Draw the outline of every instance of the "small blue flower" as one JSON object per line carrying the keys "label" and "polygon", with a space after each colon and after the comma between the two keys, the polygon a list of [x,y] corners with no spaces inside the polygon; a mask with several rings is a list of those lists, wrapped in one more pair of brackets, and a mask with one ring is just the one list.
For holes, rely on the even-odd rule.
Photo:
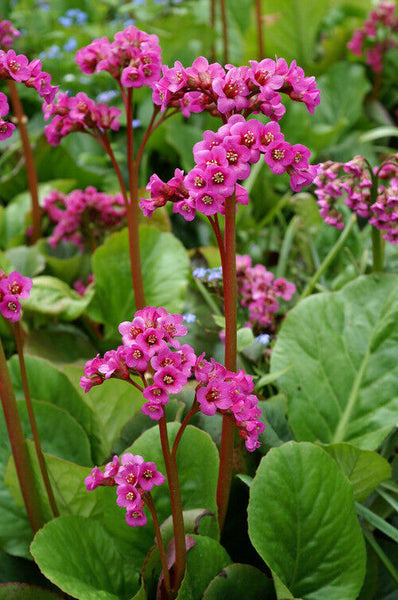
{"label": "small blue flower", "polygon": [[58,18],[58,22],[63,26],[67,28],[69,28],[73,23],[73,19],[66,16],[61,16]]}
{"label": "small blue flower", "polygon": [[207,277],[208,281],[210,282],[210,281],[222,279],[222,267],[218,267],[208,270]]}
{"label": "small blue flower", "polygon": [[199,279],[204,279],[207,275],[208,270],[202,267],[198,268],[196,268],[193,272],[193,276]]}
{"label": "small blue flower", "polygon": [[73,38],[69,38],[63,47],[63,50],[67,52],[71,52],[75,50],[76,49],[78,44],[76,39],[72,37]]}
{"label": "small blue flower", "polygon": [[195,322],[196,318],[196,315],[191,313],[187,313],[183,315],[183,320],[188,323],[192,323]]}
{"label": "small blue flower", "polygon": [[267,334],[261,334],[255,338],[254,341],[260,344],[265,346],[265,345],[269,344],[270,340],[270,336]]}
{"label": "small blue flower", "polygon": [[61,56],[62,55],[60,47],[57,45],[52,45],[52,46],[47,49],[47,50],[40,53],[39,55],[39,59],[42,60],[47,58],[49,59],[53,59]]}
{"label": "small blue flower", "polygon": [[133,119],[132,123],[133,129],[134,129],[138,128],[142,126],[142,122],[138,119]]}
{"label": "small blue flower", "polygon": [[124,27],[128,27],[134,25],[135,21],[136,20],[131,18],[129,19],[125,19],[127,20],[123,21],[123,25]]}
{"label": "small blue flower", "polygon": [[79,25],[86,23],[88,19],[88,14],[83,11],[77,8],[78,9],[70,9],[65,13],[67,17],[74,19],[76,24]]}
{"label": "small blue flower", "polygon": [[117,90],[109,90],[107,91],[101,92],[101,93],[97,95],[96,100],[98,103],[107,103],[120,94]]}

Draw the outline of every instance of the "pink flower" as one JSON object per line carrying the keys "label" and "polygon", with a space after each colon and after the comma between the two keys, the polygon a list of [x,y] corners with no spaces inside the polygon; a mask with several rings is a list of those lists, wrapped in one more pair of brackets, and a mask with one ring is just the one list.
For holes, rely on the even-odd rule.
{"label": "pink flower", "polygon": [[0,312],[3,316],[12,322],[15,322],[19,320],[21,316],[21,306],[16,296],[9,294],[5,294],[3,298],[0,302]]}

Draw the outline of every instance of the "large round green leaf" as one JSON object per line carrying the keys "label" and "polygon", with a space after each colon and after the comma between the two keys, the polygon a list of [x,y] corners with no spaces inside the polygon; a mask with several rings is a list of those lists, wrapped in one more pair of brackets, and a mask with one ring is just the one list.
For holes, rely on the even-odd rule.
{"label": "large round green leaf", "polygon": [[[164,233],[153,227],[147,226],[140,226],[140,246],[142,262],[142,269],[147,306],[163,306],[170,311],[177,311],[181,309],[188,280],[189,263],[188,256],[182,244],[170,233]],[[116,331],[120,322],[131,319],[135,311],[134,296],[131,277],[128,244],[128,231],[125,229],[110,236],[102,247],[97,249],[93,257],[93,268],[95,280],[95,298],[89,309],[94,318],[109,325]]]}
{"label": "large round green leaf", "polygon": [[280,384],[288,398],[288,419],[297,439],[327,443],[350,442],[364,449],[375,449],[382,441],[398,420],[398,366],[396,349],[398,341],[398,277],[394,275],[373,275],[361,277],[346,286],[339,292],[318,294],[303,301],[289,313],[282,327],[272,355],[271,364],[272,373],[292,366],[280,379]]}
{"label": "large round green leaf", "polygon": [[235,563],[224,568],[213,580],[207,588],[203,596],[203,600],[242,600],[243,597],[246,600],[265,600],[274,598],[274,590],[271,581],[258,569],[248,564],[243,564]]}
{"label": "large round green leaf", "polygon": [[131,565],[118,551],[113,539],[104,529],[101,524],[91,519],[73,516],[68,516],[56,519],[48,523],[37,533],[31,546],[31,551],[40,569],[47,578],[67,593],[80,600],[127,600],[132,597],[138,588],[138,570],[141,565]]}
{"label": "large round green leaf", "polygon": [[353,487],[354,499],[359,502],[364,501],[375,489],[380,483],[391,477],[391,467],[387,460],[375,452],[360,449],[350,444],[344,443],[327,445],[322,447],[337,463],[342,471],[350,481]]}
{"label": "large round green leaf", "polygon": [[255,548],[271,569],[295,597],[306,600],[355,600],[361,587],[365,572],[366,555],[364,542],[356,516],[351,485],[337,465],[321,448],[308,443],[289,442],[281,447],[272,449],[262,460],[251,486],[248,511],[249,521],[249,536]]}
{"label": "large round green leaf", "polygon": [[176,600],[202,600],[205,589],[217,574],[230,563],[230,559],[225,549],[216,540],[203,536],[192,535],[191,537],[195,540],[195,545],[188,550],[187,557],[187,564],[186,573]]}
{"label": "large round green leaf", "polygon": [[28,311],[34,312],[57,318],[64,321],[71,321],[77,319],[84,311],[92,299],[94,293],[93,289],[88,291],[82,297],[66,283],[57,278],[49,276],[38,276],[33,279],[33,285],[29,299],[24,302],[24,308]]}

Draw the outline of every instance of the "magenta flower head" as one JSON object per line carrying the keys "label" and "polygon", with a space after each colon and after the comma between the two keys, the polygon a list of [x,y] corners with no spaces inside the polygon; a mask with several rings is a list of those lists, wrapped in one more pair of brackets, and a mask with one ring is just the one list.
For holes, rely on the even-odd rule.
{"label": "magenta flower head", "polygon": [[12,322],[15,322],[19,320],[21,316],[21,305],[19,301],[23,299],[27,299],[30,295],[30,291],[33,283],[31,279],[27,277],[23,277],[19,272],[14,271],[7,276],[3,276],[0,280],[0,314]]}

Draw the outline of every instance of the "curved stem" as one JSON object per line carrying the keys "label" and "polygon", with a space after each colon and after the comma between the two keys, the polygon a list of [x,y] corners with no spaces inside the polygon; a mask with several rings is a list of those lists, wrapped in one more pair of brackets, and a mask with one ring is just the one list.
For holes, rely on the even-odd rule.
{"label": "curved stem", "polygon": [[[236,198],[234,194],[225,201],[225,218],[224,245],[225,259],[223,265],[224,302],[225,306],[225,367],[231,371],[236,371],[237,341],[237,291],[236,268],[236,241],[235,230],[236,208]],[[232,477],[235,424],[226,414],[223,418],[220,451],[220,465],[217,489],[217,500],[220,530],[222,530],[228,506]]]}
{"label": "curved stem", "polygon": [[149,124],[147,130],[141,143],[137,154],[136,161],[137,167],[139,167],[144,149],[149,138],[151,134],[156,128],[164,119],[160,119],[159,123],[154,128],[154,124],[156,117],[160,110],[160,107],[154,105],[153,113]]}
{"label": "curved stem", "polygon": [[186,555],[185,534],[180,490],[175,456],[171,456],[168,438],[166,418],[163,416],[159,421],[159,429],[162,448],[166,469],[170,495],[171,508],[172,514],[176,557],[171,590],[174,592],[178,590],[184,577],[186,565]]}
{"label": "curved stem", "polygon": [[171,453],[172,457],[175,458],[179,443],[184,432],[190,420],[194,414],[200,410],[200,408],[195,396],[194,402],[191,407],[183,421],[178,431],[175,439],[173,445]]}
{"label": "curved stem", "polygon": [[46,491],[49,503],[54,517],[59,517],[59,512],[56,503],[54,494],[51,485],[41,445],[40,438],[34,413],[25,366],[21,329],[18,321],[14,326],[14,335],[16,343],[23,389],[31,428],[33,436],[36,453],[43,481]]}
{"label": "curved stem", "polygon": [[372,225],[371,229],[372,245],[373,267],[373,272],[383,272],[384,268],[384,241],[381,235],[381,231]]}
{"label": "curved stem", "polygon": [[27,178],[28,186],[31,198],[32,212],[32,219],[33,231],[31,239],[34,244],[41,237],[41,210],[39,202],[38,187],[38,179],[31,145],[26,124],[28,119],[24,113],[21,101],[18,93],[16,83],[12,80],[7,81],[12,106],[20,134],[27,173]]}
{"label": "curved stem", "polygon": [[35,484],[34,475],[27,450],[16,400],[10,377],[2,344],[0,339],[0,396],[12,452],[13,454],[17,475],[29,522],[34,534],[43,526],[45,522],[41,507],[39,495]]}
{"label": "curved stem", "polygon": [[164,583],[167,596],[171,598],[170,579],[170,575],[168,567],[167,558],[160,529],[156,511],[152,497],[149,491],[144,494],[144,499],[151,513],[152,518],[154,526],[156,539],[158,544],[164,579]]}
{"label": "curved stem", "polygon": [[143,388],[139,385],[133,380],[130,378],[125,381],[127,381],[141,392],[143,392],[144,388]]}

